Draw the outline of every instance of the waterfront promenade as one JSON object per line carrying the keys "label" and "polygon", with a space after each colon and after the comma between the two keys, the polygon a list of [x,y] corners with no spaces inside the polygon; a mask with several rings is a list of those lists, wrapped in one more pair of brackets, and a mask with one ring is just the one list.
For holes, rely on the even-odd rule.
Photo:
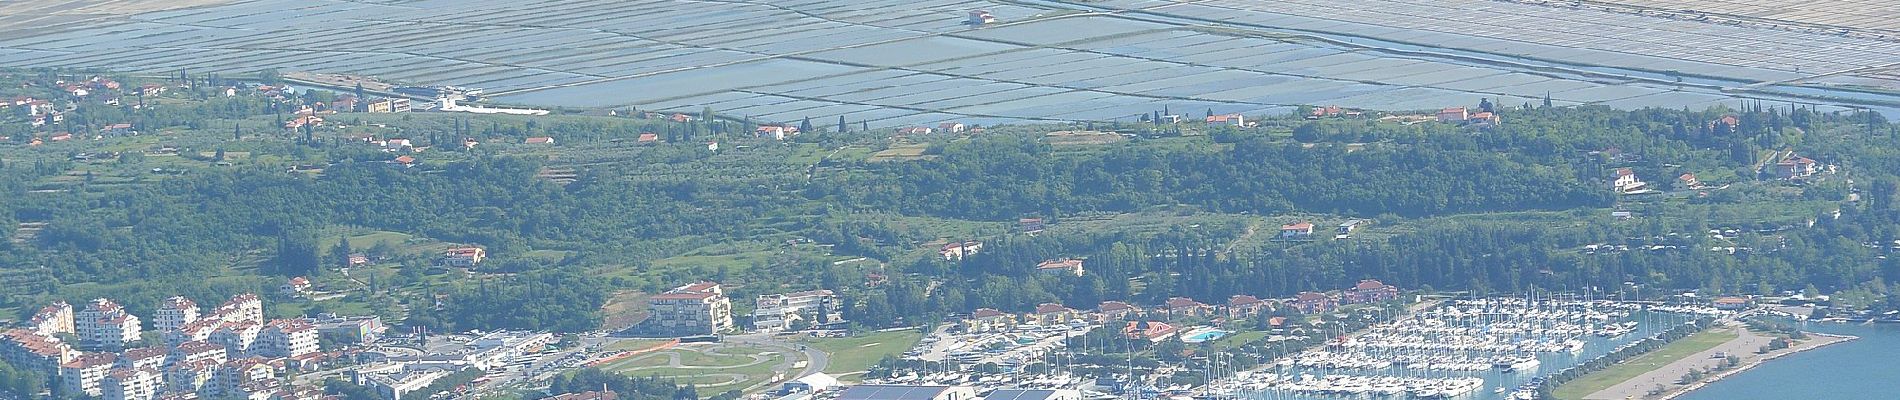
{"label": "waterfront promenade", "polygon": [[[1761,354],[1755,352],[1773,340],[1773,336],[1750,331],[1736,324],[1728,323],[1713,329],[1733,331],[1737,337],[1714,347],[1686,356],[1661,367],[1584,397],[1588,400],[1667,399],[1676,397],[1733,373],[1746,370],[1774,358],[1852,339],[1853,338],[1829,335],[1810,335],[1808,340],[1800,341],[1789,348]],[[1678,383],[1680,379],[1692,370],[1713,371],[1726,361],[1724,355],[1734,355],[1740,359],[1739,366],[1685,385]],[[1660,386],[1664,391],[1655,397],[1649,394]]]}

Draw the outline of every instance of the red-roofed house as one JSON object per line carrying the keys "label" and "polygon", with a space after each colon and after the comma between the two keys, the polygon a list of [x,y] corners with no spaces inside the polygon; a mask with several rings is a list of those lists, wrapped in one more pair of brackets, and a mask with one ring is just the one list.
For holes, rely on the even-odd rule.
{"label": "red-roofed house", "polygon": [[789,136],[795,136],[800,133],[798,128],[790,126],[778,125],[766,125],[758,127],[755,131],[755,136],[770,137],[776,140],[783,140]]}
{"label": "red-roofed house", "polygon": [[910,127],[900,128],[896,130],[897,134],[902,135],[927,135],[935,132],[931,127]]}
{"label": "red-roofed house", "polygon": [[1077,259],[1068,259],[1049,260],[1042,262],[1037,265],[1037,272],[1045,274],[1082,276],[1084,273],[1083,265],[1084,266],[1083,260]]}
{"label": "red-roofed house", "polygon": [[971,313],[969,318],[963,321],[963,327],[966,332],[986,332],[1007,330],[1017,324],[1014,316],[992,308],[979,308]]}
{"label": "red-roofed house", "polygon": [[298,296],[306,294],[311,290],[311,282],[305,277],[299,276],[288,279],[284,284],[280,286],[280,291],[287,296]]}
{"label": "red-roofed house", "polygon": [[1702,184],[1694,173],[1684,173],[1678,177],[1678,183],[1679,187],[1687,189],[1693,189],[1700,188]]}
{"label": "red-roofed house", "polygon": [[1718,297],[1713,302],[1713,306],[1722,310],[1741,310],[1749,308],[1752,304],[1752,300],[1746,297],[1732,296]]}
{"label": "red-roofed house", "polygon": [[960,260],[966,256],[975,254],[982,249],[984,243],[977,241],[960,241],[948,243],[942,246],[939,253],[946,260]]}
{"label": "red-roofed house", "polygon": [[956,134],[965,132],[966,128],[965,124],[954,122],[940,123],[937,129],[938,130],[944,133]]}
{"label": "red-roofed house", "polygon": [[1309,237],[1313,234],[1314,226],[1311,222],[1301,221],[1291,224],[1283,225],[1280,229],[1280,235],[1284,238]]}
{"label": "red-roofed house", "polygon": [[1052,303],[1044,303],[1039,305],[1030,316],[1031,322],[1035,324],[1049,326],[1065,324],[1076,317],[1074,310],[1060,304]]}
{"label": "red-roofed house", "polygon": [[1206,124],[1210,126],[1231,126],[1242,127],[1246,126],[1244,116],[1240,114],[1222,114],[1218,115],[1207,116],[1205,120]]}
{"label": "red-roofed house", "polygon": [[1798,156],[1792,156],[1777,163],[1774,170],[1778,179],[1796,179],[1814,175],[1820,171],[1818,162],[1814,160]]}
{"label": "red-roofed house", "polygon": [[1115,320],[1124,320],[1138,313],[1141,310],[1137,307],[1127,303],[1119,301],[1103,301],[1097,308],[1099,322],[1103,322]]}
{"label": "red-roofed house", "polygon": [[1131,321],[1126,323],[1122,331],[1126,338],[1138,340],[1147,340],[1151,342],[1159,342],[1171,337],[1177,333],[1177,328],[1164,322],[1154,321]]}
{"label": "red-roofed house", "polygon": [[653,144],[657,143],[661,140],[658,135],[654,133],[641,133],[637,138],[637,143],[646,144]]}
{"label": "red-roofed house", "polygon": [[1232,295],[1225,306],[1225,312],[1228,317],[1234,319],[1248,318],[1259,314],[1264,311],[1271,309],[1271,303],[1253,296],[1247,295]]}
{"label": "red-roofed house", "polygon": [[478,247],[455,247],[446,250],[438,263],[444,266],[454,268],[471,268],[481,263],[486,257],[485,249]]}
{"label": "red-roofed house", "polygon": [[407,167],[413,166],[417,163],[417,159],[411,156],[407,155],[403,155],[397,157],[391,161],[391,163]]}
{"label": "red-roofed house", "polygon": [[1170,297],[1163,305],[1162,310],[1170,318],[1178,318],[1203,316],[1207,314],[1211,307],[1205,304],[1186,297]]}
{"label": "red-roofed house", "polygon": [[1470,116],[1466,107],[1456,107],[1454,108],[1448,108],[1440,110],[1437,114],[1437,120],[1442,123],[1461,123],[1467,120]]}
{"label": "red-roofed house", "polygon": [[1647,185],[1637,177],[1632,168],[1620,168],[1615,171],[1615,177],[1612,184],[1614,190],[1620,193],[1627,193],[1643,189]]}
{"label": "red-roofed house", "polygon": [[540,137],[530,137],[525,139],[524,142],[526,144],[554,144],[555,141],[553,137],[542,136]]}
{"label": "red-roofed house", "polygon": [[1344,304],[1353,304],[1370,303],[1394,300],[1398,298],[1399,289],[1394,286],[1385,284],[1377,280],[1367,279],[1359,282],[1352,288],[1342,292],[1340,301]]}
{"label": "red-roofed house", "polygon": [[1323,293],[1311,292],[1300,292],[1293,300],[1291,306],[1299,310],[1303,313],[1309,314],[1332,311],[1336,306],[1336,302],[1329,296]]}

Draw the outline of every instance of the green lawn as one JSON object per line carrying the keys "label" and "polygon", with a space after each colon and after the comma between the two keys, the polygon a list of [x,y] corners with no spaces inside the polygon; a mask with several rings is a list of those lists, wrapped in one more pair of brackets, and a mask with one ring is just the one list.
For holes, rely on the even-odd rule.
{"label": "green lawn", "polygon": [[1262,331],[1239,331],[1211,342],[1211,346],[1217,351],[1224,351],[1234,349],[1251,342],[1265,338],[1269,333]]}
{"label": "green lawn", "polygon": [[830,356],[828,366],[824,369],[825,373],[834,374],[866,370],[887,356],[896,356],[914,347],[922,338],[922,333],[915,331],[899,331],[895,332],[882,332],[847,338],[819,338],[805,339],[803,343]]}
{"label": "green lawn", "polygon": [[[762,362],[752,356],[765,351],[758,347],[702,347],[680,348],[640,355],[630,359],[604,365],[601,369],[633,376],[648,376],[678,378],[681,383],[694,383],[700,385],[700,390],[715,393],[744,388],[771,379],[775,368],[785,362],[787,355],[778,353],[767,354]],[[670,366],[670,357],[665,354],[679,354],[682,366],[712,368],[679,368]],[[725,374],[740,374],[746,377],[741,380],[728,385]]]}
{"label": "green lawn", "polygon": [[1557,388],[1553,393],[1556,398],[1564,400],[1581,399],[1585,396],[1605,389],[1699,352],[1707,350],[1738,337],[1737,333],[1724,330],[1701,332],[1670,343],[1657,350],[1582,377]]}

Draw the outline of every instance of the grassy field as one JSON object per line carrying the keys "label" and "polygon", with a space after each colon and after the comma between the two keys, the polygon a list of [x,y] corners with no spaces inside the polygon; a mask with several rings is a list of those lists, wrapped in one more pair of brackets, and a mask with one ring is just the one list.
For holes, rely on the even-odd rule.
{"label": "grassy field", "polygon": [[1585,396],[1618,384],[1683,358],[1709,349],[1736,338],[1738,334],[1728,331],[1705,331],[1670,343],[1659,349],[1596,372],[1584,376],[1557,388],[1553,393],[1556,398],[1564,400],[1581,399]]}
{"label": "grassy field", "polygon": [[[648,353],[602,366],[604,370],[635,376],[647,376],[677,378],[684,382],[699,384],[701,390],[716,393],[743,388],[773,379],[775,367],[784,363],[788,355],[748,346],[712,346],[698,345]],[[679,358],[679,367],[673,366],[671,362],[674,355]],[[733,380],[733,375],[743,375],[741,379]]]}
{"label": "grassy field", "polygon": [[922,333],[915,331],[898,331],[896,332],[882,332],[847,338],[813,338],[802,341],[807,345],[830,355],[829,364],[825,369],[824,373],[835,374],[859,371],[864,371],[885,357],[898,355],[914,347],[922,338]]}
{"label": "grassy field", "polygon": [[1211,344],[1216,351],[1224,351],[1233,349],[1254,341],[1267,337],[1268,333],[1263,331],[1238,331],[1214,341]]}
{"label": "grassy field", "polygon": [[894,146],[888,149],[874,153],[867,158],[866,161],[876,162],[885,161],[892,161],[911,160],[924,158],[924,152],[928,149],[928,144],[910,144],[898,146]]}

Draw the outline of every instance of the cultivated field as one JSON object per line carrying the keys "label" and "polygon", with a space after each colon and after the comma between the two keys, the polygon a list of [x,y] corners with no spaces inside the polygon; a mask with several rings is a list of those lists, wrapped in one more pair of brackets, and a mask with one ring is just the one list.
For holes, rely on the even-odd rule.
{"label": "cultivated field", "polygon": [[[1109,0],[1100,2],[949,0],[927,2],[832,0],[703,3],[680,0],[476,1],[416,3],[329,2],[310,4],[264,1],[136,14],[127,21],[77,21],[26,37],[0,37],[0,65],[27,67],[93,67],[156,72],[244,73],[270,69],[346,74],[387,82],[482,87],[494,102],[573,108],[631,107],[691,112],[710,107],[720,113],[759,121],[846,120],[878,127],[1018,121],[1126,120],[1164,108],[1256,115],[1288,113],[1300,105],[1332,105],[1389,110],[1433,109],[1474,104],[1482,96],[1510,106],[1549,99],[1556,105],[1601,104],[1625,108],[1735,106],[1750,98],[1846,105],[1855,100],[1781,89],[1796,82],[1880,87],[1892,82],[1875,73],[1832,74],[1900,63],[1900,42],[1490,0],[1206,1]],[[971,10],[988,10],[997,20],[981,27],[965,24]],[[1889,101],[1897,97],[1880,93],[1864,100]]]}

